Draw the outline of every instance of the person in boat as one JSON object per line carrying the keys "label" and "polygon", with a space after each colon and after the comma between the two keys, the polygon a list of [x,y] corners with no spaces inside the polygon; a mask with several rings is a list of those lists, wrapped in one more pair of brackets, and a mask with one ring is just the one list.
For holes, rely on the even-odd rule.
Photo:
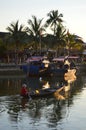
{"label": "person in boat", "polygon": [[26,84],[22,84],[22,86],[20,94],[21,96],[26,97],[29,95],[29,90],[28,92],[27,85]]}

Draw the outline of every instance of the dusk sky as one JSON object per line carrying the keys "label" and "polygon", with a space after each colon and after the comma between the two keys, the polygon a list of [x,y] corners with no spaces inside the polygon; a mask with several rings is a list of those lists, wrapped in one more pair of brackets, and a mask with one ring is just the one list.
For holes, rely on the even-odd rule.
{"label": "dusk sky", "polygon": [[69,29],[69,32],[73,34],[75,34],[81,37],[86,43],[86,0],[0,0],[0,32],[4,32],[8,30],[5,29],[11,24],[9,23],[16,22],[18,19],[20,24],[24,24],[25,26],[29,25],[27,23],[28,19],[31,19],[32,15],[34,15],[38,18],[45,18],[50,11],[53,10],[58,10],[58,12],[63,14],[64,26],[67,28],[65,29]]}

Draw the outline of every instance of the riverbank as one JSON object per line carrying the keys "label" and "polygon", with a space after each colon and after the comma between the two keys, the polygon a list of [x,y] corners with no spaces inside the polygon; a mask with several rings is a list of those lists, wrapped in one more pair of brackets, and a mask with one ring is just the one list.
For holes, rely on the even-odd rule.
{"label": "riverbank", "polygon": [[4,77],[2,76],[6,77],[4,76],[25,76],[25,74],[21,68],[21,65],[23,64],[19,64],[9,63],[10,64],[1,63],[0,66],[0,76]]}

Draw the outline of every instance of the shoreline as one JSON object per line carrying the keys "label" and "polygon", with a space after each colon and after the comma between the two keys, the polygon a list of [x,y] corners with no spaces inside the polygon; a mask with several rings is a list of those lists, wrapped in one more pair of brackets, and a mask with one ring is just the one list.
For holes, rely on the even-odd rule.
{"label": "shoreline", "polygon": [[11,76],[20,76],[24,75],[25,77],[25,74],[23,70],[21,69],[21,65],[25,63],[19,64],[11,63],[7,64],[9,63],[1,63],[0,66],[0,76],[1,76],[5,77],[10,75]]}

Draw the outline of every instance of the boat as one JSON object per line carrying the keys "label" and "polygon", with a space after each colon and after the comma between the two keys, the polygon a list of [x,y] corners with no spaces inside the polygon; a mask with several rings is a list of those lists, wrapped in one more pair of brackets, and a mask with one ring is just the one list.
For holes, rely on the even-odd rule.
{"label": "boat", "polygon": [[[65,56],[67,57],[60,56],[62,57],[55,58],[52,60],[53,62],[51,69],[51,71],[54,77],[55,76],[71,76],[71,75],[76,73],[76,69],[72,61],[71,60],[70,62],[68,58],[72,58],[70,57]],[[72,64],[71,65],[71,63],[72,63]]]}
{"label": "boat", "polygon": [[55,88],[40,89],[40,90],[31,91],[28,96],[23,96],[23,98],[28,98],[32,99],[37,98],[43,98],[43,97],[47,98],[53,96],[56,91],[60,90],[62,86]]}
{"label": "boat", "polygon": [[64,76],[65,72],[66,74],[66,69],[64,67],[64,63],[65,57],[61,56],[62,57],[54,58],[52,59],[51,68],[52,69],[50,69],[53,76]]}
{"label": "boat", "polygon": [[49,61],[47,60],[42,59],[45,57],[39,56],[33,56],[31,57],[26,60],[26,64],[21,66],[22,70],[28,75],[26,76],[40,76],[38,77],[43,76],[49,76],[51,74],[49,68]]}
{"label": "boat", "polygon": [[[67,65],[68,66],[64,65],[68,63],[69,62],[65,63],[66,60],[67,62],[66,57],[63,57],[53,58],[51,62],[49,60],[45,59],[43,58],[45,57],[39,56],[33,56],[31,57],[26,60],[26,64],[21,67],[26,74],[31,77],[32,76],[40,77],[47,76],[64,76],[68,69],[70,68],[66,68],[69,66]],[[70,70],[71,72],[73,68],[71,68]]]}
{"label": "boat", "polygon": [[45,89],[37,90],[34,92],[30,93],[30,97],[32,98],[41,97],[48,97],[53,95],[54,93],[54,91],[55,93],[57,89],[52,89],[48,88],[50,89]]}

